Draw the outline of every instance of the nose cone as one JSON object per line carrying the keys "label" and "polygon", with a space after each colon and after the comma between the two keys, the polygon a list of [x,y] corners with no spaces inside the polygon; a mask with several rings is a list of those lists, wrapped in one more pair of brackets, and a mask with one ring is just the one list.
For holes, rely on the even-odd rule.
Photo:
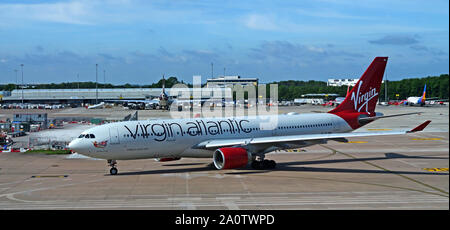
{"label": "nose cone", "polygon": [[69,148],[70,149],[74,151],[74,152],[81,153],[85,153],[87,149],[87,146],[83,143],[81,142],[84,142],[79,139],[74,139],[76,140],[71,141],[68,146]]}
{"label": "nose cone", "polygon": [[68,148],[74,151],[77,151],[77,140],[75,140],[77,139],[73,140],[69,143]]}

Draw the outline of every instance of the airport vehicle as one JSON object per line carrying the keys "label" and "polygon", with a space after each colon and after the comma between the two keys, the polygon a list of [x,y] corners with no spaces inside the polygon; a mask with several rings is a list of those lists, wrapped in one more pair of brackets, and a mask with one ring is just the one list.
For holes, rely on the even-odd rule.
{"label": "airport vehicle", "polygon": [[278,115],[214,118],[169,119],[163,120],[127,121],[107,124],[95,127],[82,132],[80,136],[69,144],[69,148],[81,154],[96,158],[107,159],[110,167],[110,174],[114,175],[118,173],[116,165],[118,160],[154,158],[175,159],[187,157],[198,158],[212,158],[214,165],[217,169],[230,169],[243,167],[249,164],[256,169],[270,169],[276,167],[276,161],[264,159],[266,154],[275,150],[297,148],[319,144],[324,144],[330,140],[346,142],[347,138],[405,134],[422,130],[432,121],[427,121],[413,129],[406,131],[363,132],[351,132],[377,119],[398,116],[415,114],[417,113],[399,114],[386,116],[375,112],[379,92],[388,57],[376,57],[362,76],[341,104],[327,113],[300,114],[294,113]]}

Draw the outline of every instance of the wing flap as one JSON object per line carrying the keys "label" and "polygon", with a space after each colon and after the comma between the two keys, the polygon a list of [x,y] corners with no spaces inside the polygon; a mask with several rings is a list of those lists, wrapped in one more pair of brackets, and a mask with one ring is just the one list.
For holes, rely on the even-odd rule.
{"label": "wing flap", "polygon": [[203,142],[195,146],[194,148],[199,148],[208,149],[224,147],[235,146],[256,145],[274,143],[278,143],[306,141],[312,140],[329,139],[335,139],[342,140],[343,138],[358,137],[376,136],[385,135],[399,135],[407,133],[407,131],[396,131],[392,132],[366,132],[346,133],[324,134],[297,135],[285,136],[280,136],[264,137],[244,139],[236,139],[216,140],[212,140]]}
{"label": "wing flap", "polygon": [[365,121],[376,120],[382,118],[387,118],[399,116],[411,115],[418,114],[419,114],[420,116],[421,112],[411,112],[413,113],[408,113],[398,114],[382,116],[366,117],[359,118],[360,121]]}

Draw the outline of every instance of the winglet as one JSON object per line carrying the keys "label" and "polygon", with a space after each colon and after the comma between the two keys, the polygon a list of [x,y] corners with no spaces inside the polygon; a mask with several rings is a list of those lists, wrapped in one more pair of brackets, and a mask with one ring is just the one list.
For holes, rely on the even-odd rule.
{"label": "winglet", "polygon": [[421,131],[431,122],[431,120],[427,120],[427,121],[423,123],[415,128],[407,132],[409,132],[409,133]]}

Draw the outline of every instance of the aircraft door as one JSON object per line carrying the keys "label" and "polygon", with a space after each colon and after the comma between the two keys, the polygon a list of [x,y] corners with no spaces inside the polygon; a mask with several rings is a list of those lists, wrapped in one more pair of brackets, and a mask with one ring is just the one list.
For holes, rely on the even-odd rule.
{"label": "aircraft door", "polygon": [[117,144],[121,143],[119,141],[119,135],[118,128],[114,127],[109,129],[110,137],[110,143],[113,144]]}

